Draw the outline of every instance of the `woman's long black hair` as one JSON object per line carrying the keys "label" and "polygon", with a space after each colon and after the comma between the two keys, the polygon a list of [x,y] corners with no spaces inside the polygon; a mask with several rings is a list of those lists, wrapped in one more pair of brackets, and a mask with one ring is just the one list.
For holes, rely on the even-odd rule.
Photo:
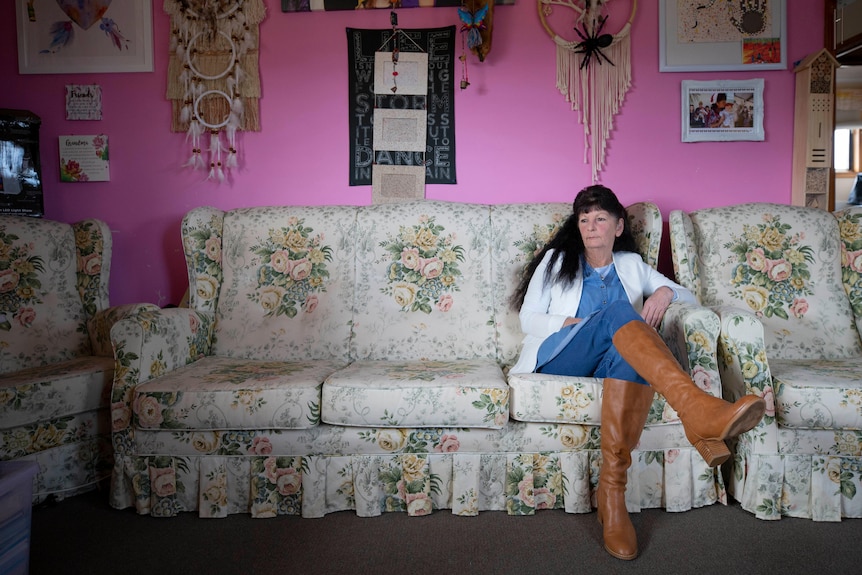
{"label": "woman's long black hair", "polygon": [[[584,244],[578,228],[578,221],[581,215],[596,210],[604,210],[625,222],[622,234],[614,240],[613,252],[624,251],[636,252],[636,243],[630,227],[625,209],[611,189],[601,185],[592,185],[580,190],[573,203],[573,212],[565,221],[556,235],[535,255],[526,268],[519,284],[510,301],[512,309],[520,309],[531,279],[537,268],[549,250],[554,250],[546,268],[544,280],[546,285],[557,280],[561,281],[566,285],[571,285],[577,276],[580,265],[581,256],[584,252]],[[556,278],[553,277],[553,270],[557,261],[562,256],[561,266]]]}

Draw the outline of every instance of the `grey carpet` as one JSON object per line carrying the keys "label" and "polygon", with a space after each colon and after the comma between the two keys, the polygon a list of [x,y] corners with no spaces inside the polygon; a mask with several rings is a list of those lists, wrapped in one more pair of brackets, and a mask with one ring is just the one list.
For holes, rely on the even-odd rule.
{"label": "grey carpet", "polygon": [[339,512],[317,520],[288,517],[255,520],[246,515],[232,515],[225,519],[201,519],[191,512],[172,519],[159,519],[110,508],[104,492],[91,492],[55,504],[34,508],[31,541],[31,574],[213,575],[224,574],[409,574],[600,574],[607,573],[727,575],[735,574],[862,573],[862,519],[830,523],[788,518],[773,522],[760,521],[734,503],[728,506],[716,505],[679,514],[650,509],[631,516],[639,535],[641,555],[631,563],[614,559],[603,550],[596,514],[572,515],[559,511],[541,511],[531,517],[510,517],[502,512],[486,512],[471,518],[453,516],[447,509],[417,519],[395,512],[375,518],[359,518],[352,512]]}

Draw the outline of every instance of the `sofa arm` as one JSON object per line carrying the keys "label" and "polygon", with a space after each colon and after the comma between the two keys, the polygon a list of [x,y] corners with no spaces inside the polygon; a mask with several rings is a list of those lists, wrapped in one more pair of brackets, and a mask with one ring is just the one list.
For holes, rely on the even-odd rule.
{"label": "sofa arm", "polygon": [[132,401],[134,390],[137,385],[189,364],[211,353],[214,318],[214,313],[196,311],[184,308],[162,309],[157,308],[153,310],[140,310],[134,316],[118,321],[110,330],[115,359],[115,368],[111,398],[111,413],[115,452],[123,453],[130,429],[133,410]]}
{"label": "sofa arm", "polygon": [[111,330],[114,324],[121,320],[136,317],[138,313],[145,311],[150,312],[160,309],[156,305],[147,303],[136,303],[116,306],[96,312],[94,316],[86,323],[93,355],[106,357],[113,356],[111,341]]}
{"label": "sofa arm", "polygon": [[775,417],[775,408],[772,377],[766,356],[763,325],[752,313],[730,306],[720,306],[714,308],[720,319],[721,331],[719,341],[719,367],[727,400],[734,400],[746,394],[753,394],[764,398],[766,402],[766,414],[761,422],[761,426],[773,424]]}
{"label": "sofa arm", "polygon": [[698,387],[718,397],[722,397],[722,386],[717,363],[717,346],[720,330],[719,319],[715,312],[703,306],[691,303],[674,302],[668,308],[658,331],[683,368],[687,370]]}

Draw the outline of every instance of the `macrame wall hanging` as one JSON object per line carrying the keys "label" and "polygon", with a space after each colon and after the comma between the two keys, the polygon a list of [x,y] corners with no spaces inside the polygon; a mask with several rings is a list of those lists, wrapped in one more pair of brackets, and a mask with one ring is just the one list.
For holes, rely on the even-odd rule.
{"label": "macrame wall hanging", "polygon": [[[584,161],[591,163],[593,183],[598,181],[599,173],[604,166],[607,141],[613,126],[613,118],[619,110],[631,83],[631,54],[630,44],[631,26],[637,9],[637,0],[631,0],[631,14],[624,26],[615,34],[607,32],[604,27],[608,17],[601,13],[610,0],[537,0],[538,12],[543,26],[556,45],[557,70],[556,75],[557,87],[571,104],[573,110],[580,111],[580,120],[584,127],[585,140]],[[568,40],[554,33],[548,21],[555,5],[568,8],[576,12],[576,24],[574,29],[578,39]]]}
{"label": "macrame wall hanging", "polygon": [[[164,11],[170,15],[171,27],[167,96],[173,102],[172,131],[186,133],[191,155],[185,165],[194,169],[208,170],[208,179],[223,181],[230,169],[238,166],[237,131],[260,131],[259,116],[260,83],[258,63],[259,25],[265,15],[264,0],[164,0]],[[203,142],[209,143],[206,150],[202,149]]]}

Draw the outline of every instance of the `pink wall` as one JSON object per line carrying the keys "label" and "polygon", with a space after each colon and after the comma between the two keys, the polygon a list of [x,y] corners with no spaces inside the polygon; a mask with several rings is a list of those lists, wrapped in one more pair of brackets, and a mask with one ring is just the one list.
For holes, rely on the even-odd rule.
{"label": "pink wall", "polygon": [[[170,104],[165,100],[168,27],[161,0],[154,0],[155,73],[123,74],[18,75],[14,1],[0,4],[0,107],[28,109],[42,117],[41,145],[47,218],[71,222],[90,216],[106,220],[115,234],[111,292],[112,304],[146,301],[163,304],[178,302],[187,286],[179,236],[180,219],[191,208],[206,204],[221,208],[281,204],[368,204],[371,187],[348,187],[348,128],[346,28],[389,28],[389,11],[283,14],[278,0],[266,0],[269,13],[261,28],[262,132],[242,135],[243,166],[232,183],[219,185],[180,167],[188,155],[183,136],[169,132]],[[583,127],[555,87],[555,47],[539,23],[534,0],[517,0],[517,5],[497,8],[492,51],[485,63],[469,60],[470,88],[456,92],[457,185],[427,186],[427,198],[468,202],[570,201],[576,191],[590,183],[590,167],[583,163]],[[601,181],[615,190],[625,203],[651,198],[666,214],[672,209],[693,209],[751,201],[790,202],[794,75],[791,71],[764,71],[755,76],[765,78],[766,142],[680,143],[680,81],[686,79],[751,78],[747,73],[658,73],[658,9],[656,0],[641,0],[633,28],[633,85],[616,120]],[[107,133],[111,144],[111,182],[59,183],[57,135]],[[788,0],[789,62],[797,61],[823,46],[823,9],[821,1]],[[102,85],[103,121],[66,121],[64,92],[66,83]],[[457,25],[455,9],[400,9],[398,22],[403,29]]]}

